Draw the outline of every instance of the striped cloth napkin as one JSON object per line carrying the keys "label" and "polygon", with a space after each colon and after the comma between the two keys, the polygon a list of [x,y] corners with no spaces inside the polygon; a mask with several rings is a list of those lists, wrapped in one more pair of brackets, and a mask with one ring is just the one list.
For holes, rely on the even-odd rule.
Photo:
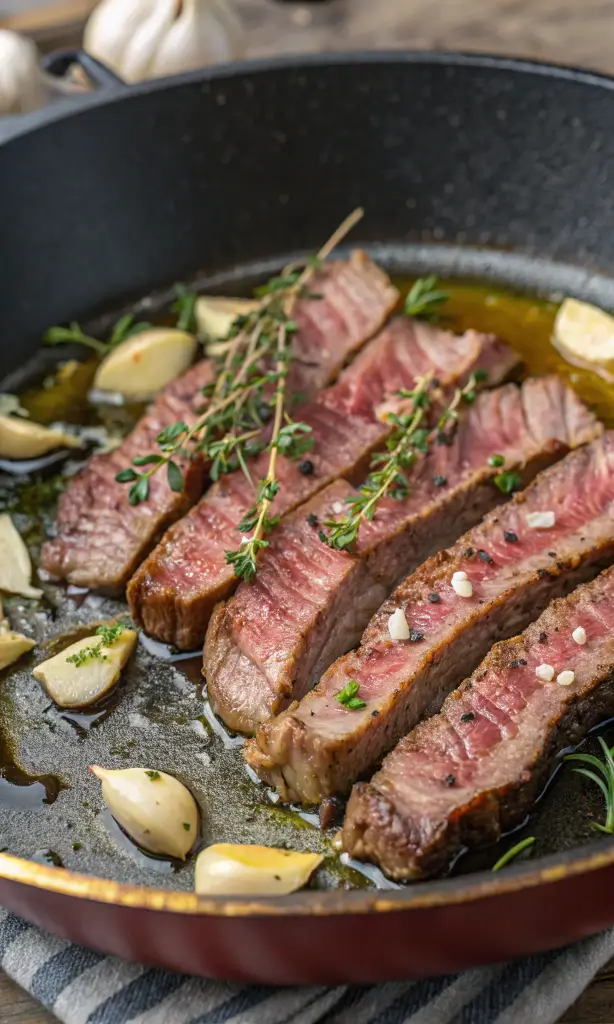
{"label": "striped cloth napkin", "polygon": [[0,963],[6,973],[66,1024],[407,1024],[554,1024],[579,995],[601,967],[614,955],[614,930],[557,951],[501,965],[420,981],[375,986],[280,988],[220,983],[144,967],[101,955],[44,933],[12,914],[0,908]]}

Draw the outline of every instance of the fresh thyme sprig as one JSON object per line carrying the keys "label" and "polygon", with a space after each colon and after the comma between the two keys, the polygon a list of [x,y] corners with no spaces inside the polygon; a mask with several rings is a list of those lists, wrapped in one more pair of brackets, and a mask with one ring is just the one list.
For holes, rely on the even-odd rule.
{"label": "fresh thyme sprig", "polygon": [[[295,301],[301,297],[320,297],[308,291],[308,282],[313,274],[364,214],[357,209],[342,224],[314,258],[301,265],[293,264],[257,291],[259,303],[256,309],[235,319],[227,337],[215,346],[217,372],[215,384],[203,391],[209,405],[192,426],[179,422],[168,427],[157,437],[158,451],[133,460],[132,466],[121,471],[116,478],[119,482],[130,483],[129,500],[134,505],[148,498],[150,478],[166,466],[170,487],[180,492],[184,481],[177,460],[201,453],[212,463],[212,479],[240,467],[252,484],[247,459],[266,447],[270,453],[266,477],[257,484],[254,506],[245,516],[239,530],[253,535],[245,538],[237,551],[227,553],[227,562],[232,565],[237,576],[250,580],[255,575],[257,554],[267,543],[263,537],[277,521],[268,514],[279,487],[276,472],[278,454],[297,459],[312,447],[311,428],[306,424],[293,421],[288,410],[290,398],[287,392],[288,373],[292,357],[291,340],[298,327],[291,317]],[[272,419],[272,424],[268,446],[262,430]]]}
{"label": "fresh thyme sprig", "polygon": [[326,521],[323,525],[329,532],[322,531],[322,537],[332,548],[349,549],[356,543],[362,520],[372,521],[379,502],[386,496],[401,500],[410,492],[407,474],[415,464],[420,453],[426,453],[433,438],[440,443],[450,443],[458,416],[458,408],[463,401],[470,404],[475,400],[477,383],[485,378],[484,372],[479,370],[473,373],[465,386],[456,390],[450,403],[440,415],[434,432],[424,425],[432,405],[433,372],[418,379],[414,390],[401,390],[397,393],[400,398],[412,400],[412,412],[408,414],[389,414],[388,421],[394,427],[386,443],[388,451],[372,456],[370,475],[360,488],[345,500],[352,510],[342,519]]}
{"label": "fresh thyme sprig", "polygon": [[448,294],[440,290],[437,286],[437,279],[434,275],[426,278],[420,278],[415,281],[407,295],[404,306],[404,312],[406,316],[427,321],[433,323],[438,321],[440,317],[440,308],[449,298]]}
{"label": "fresh thyme sprig", "polygon": [[127,627],[124,622],[120,622],[111,626],[104,624],[98,627],[95,632],[95,635],[102,637],[97,644],[83,648],[74,654],[66,658],[67,663],[71,663],[78,667],[80,667],[91,659],[108,660],[108,656],[102,652],[105,647],[112,646],[125,630]]}
{"label": "fresh thyme sprig", "polygon": [[610,748],[601,736],[597,738],[603,750],[604,758],[603,762],[596,756],[584,753],[566,755],[564,761],[575,761],[589,765],[597,770],[595,772],[585,768],[575,768],[574,771],[588,778],[598,786],[604,795],[606,811],[606,817],[605,824],[591,822],[593,827],[607,834],[614,834],[614,748]]}
{"label": "fresh thyme sprig", "polygon": [[[115,323],[107,341],[86,334],[78,322],[72,322],[68,327],[56,326],[49,328],[43,336],[44,343],[50,345],[72,343],[79,343],[92,349],[102,356],[106,355],[127,339],[153,327],[150,322],[135,320],[134,314],[125,314]],[[177,314],[177,328],[196,334],[195,306],[198,295],[183,285],[179,284],[175,286],[176,298],[170,310]]]}

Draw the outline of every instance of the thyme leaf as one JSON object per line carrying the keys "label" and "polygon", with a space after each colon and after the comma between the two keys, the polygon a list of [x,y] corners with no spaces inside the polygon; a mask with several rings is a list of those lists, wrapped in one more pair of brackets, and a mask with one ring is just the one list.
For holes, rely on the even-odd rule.
{"label": "thyme leaf", "polygon": [[72,322],[68,327],[58,326],[48,328],[43,337],[44,343],[49,345],[69,343],[77,343],[85,345],[93,349],[102,356],[107,354],[128,338],[150,328],[151,324],[147,322],[136,322],[133,314],[127,314],[119,319],[113,327],[108,342],[84,333],[78,322]]}
{"label": "thyme leaf", "polygon": [[95,635],[100,636],[101,640],[96,644],[85,647],[66,658],[67,663],[73,664],[77,667],[80,667],[91,659],[108,660],[108,656],[103,653],[103,648],[112,646],[128,626],[121,621],[113,625],[103,624],[95,630]]}
{"label": "thyme leaf", "polygon": [[437,279],[434,275],[424,278],[420,278],[415,281],[407,295],[404,306],[404,312],[406,316],[433,323],[438,321],[440,317],[440,308],[449,298],[448,294],[440,290],[437,286]]}

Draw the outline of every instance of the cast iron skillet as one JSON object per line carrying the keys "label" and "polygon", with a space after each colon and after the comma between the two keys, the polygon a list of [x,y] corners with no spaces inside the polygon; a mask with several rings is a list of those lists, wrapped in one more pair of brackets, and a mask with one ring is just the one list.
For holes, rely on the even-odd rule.
{"label": "cast iron skillet", "polygon": [[[389,265],[477,275],[537,289],[559,289],[612,306],[614,271],[614,82],[588,73],[486,57],[438,54],[375,53],[248,63],[125,88],[107,76],[100,91],[4,125],[0,154],[0,233],[4,256],[0,285],[0,375],[9,377],[35,349],[47,325],[88,317],[195,274],[228,284],[265,264],[279,265],[289,252],[313,250],[348,211],[361,204],[368,210],[358,239]],[[193,973],[270,983],[365,982],[448,971],[563,944],[614,923],[614,843],[603,841],[513,866],[498,875],[482,872],[394,891],[305,892],[280,900],[208,900],[191,894],[103,879],[0,855],[0,901],[12,910],[63,936],[115,954]]]}

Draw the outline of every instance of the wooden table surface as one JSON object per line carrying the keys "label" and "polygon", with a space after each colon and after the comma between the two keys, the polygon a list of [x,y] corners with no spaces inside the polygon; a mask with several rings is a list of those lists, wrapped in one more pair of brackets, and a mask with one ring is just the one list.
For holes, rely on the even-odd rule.
{"label": "wooden table surface", "polygon": [[[323,4],[277,3],[272,0],[234,0],[247,28],[249,50],[252,55],[342,49],[398,47],[473,50],[514,55],[575,65],[614,74],[614,0],[437,0],[331,0]],[[31,32],[44,49],[77,44],[85,17],[94,5],[93,0],[72,0],[0,20],[4,24]],[[560,1024],[614,1024],[614,959],[561,1020]],[[0,972],[0,1023],[5,1024],[49,1024],[55,1020]],[[20,0],[25,11],[29,0]]]}

